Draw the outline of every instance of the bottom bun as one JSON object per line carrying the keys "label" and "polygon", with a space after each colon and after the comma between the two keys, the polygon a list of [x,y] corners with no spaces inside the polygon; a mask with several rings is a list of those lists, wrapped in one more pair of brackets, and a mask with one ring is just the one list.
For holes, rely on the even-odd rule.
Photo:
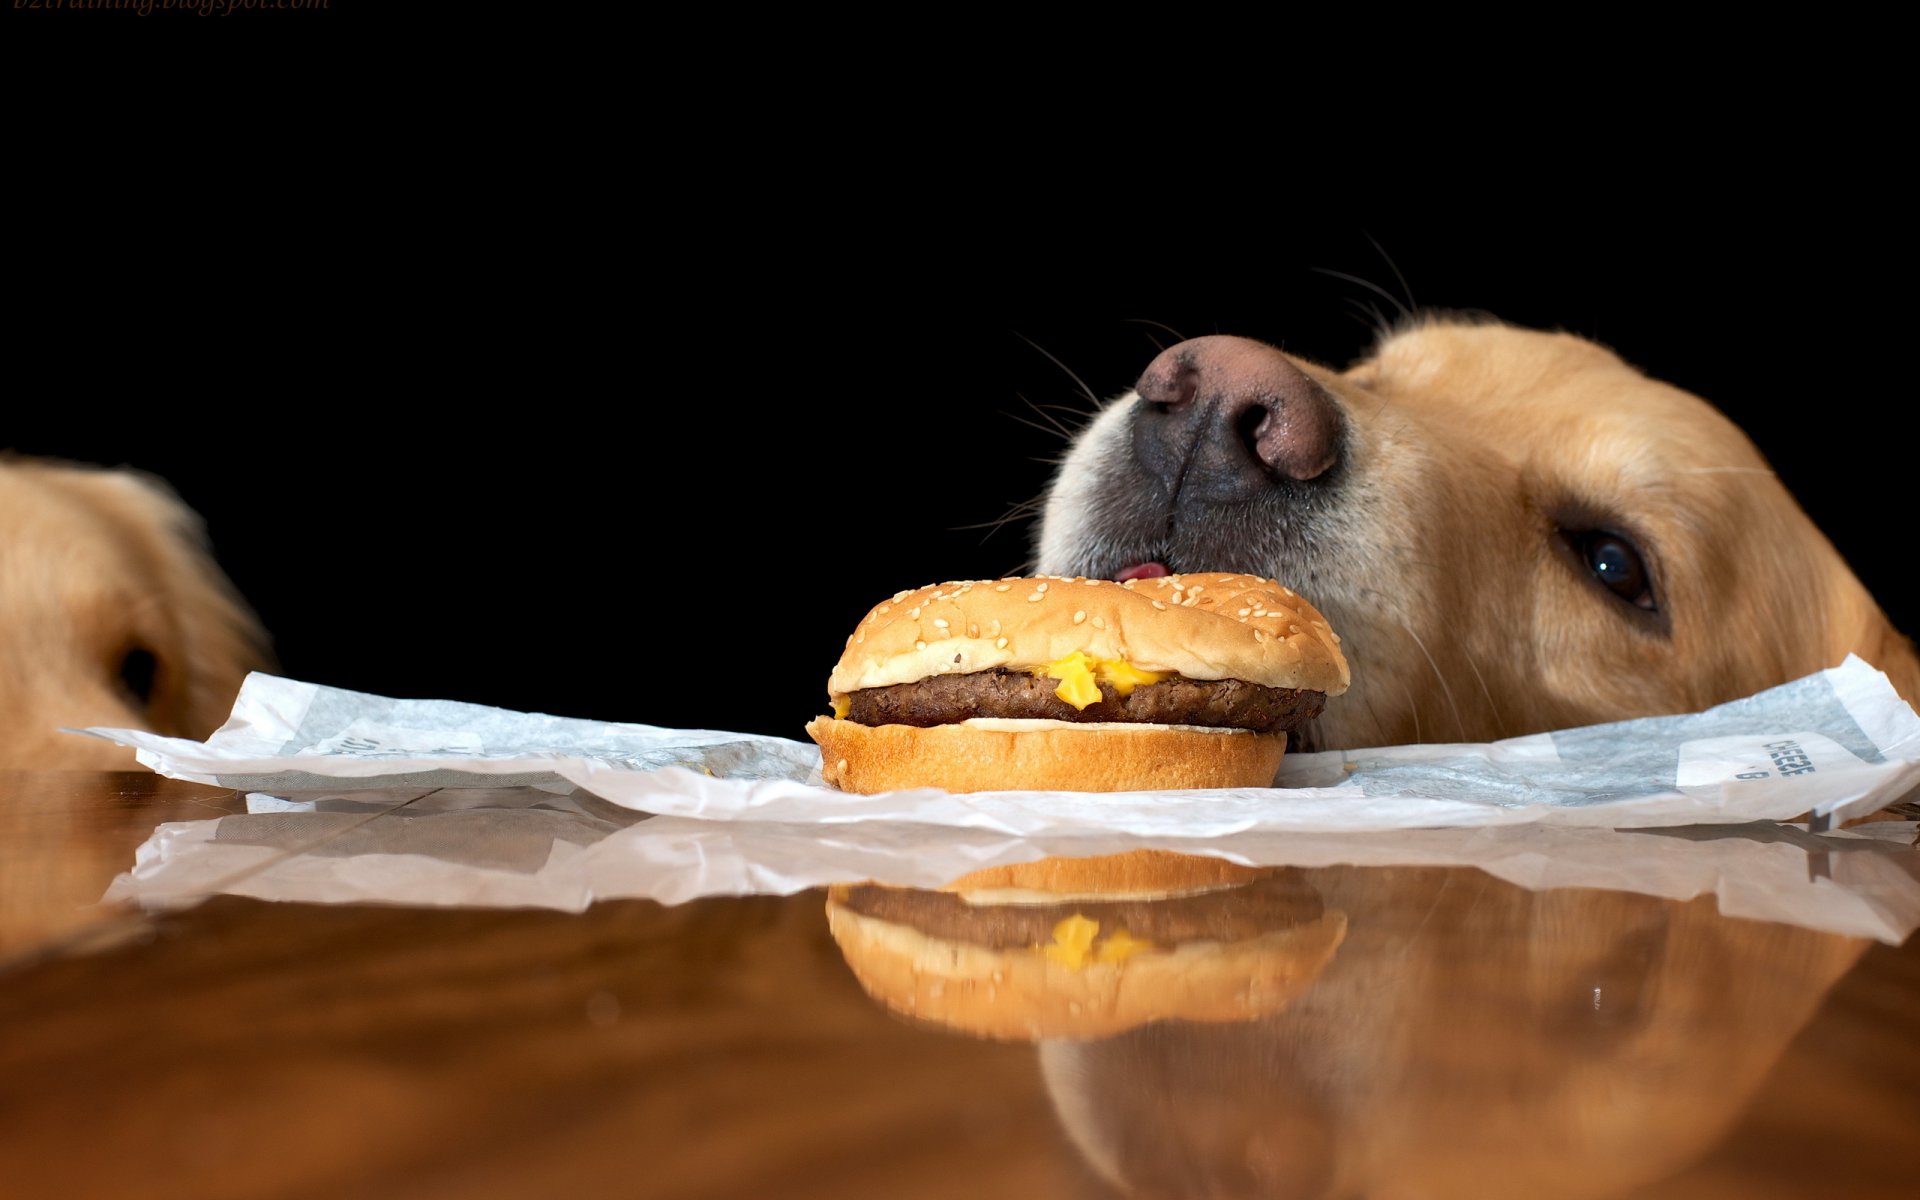
{"label": "bottom bun", "polygon": [[1271,786],[1285,752],[1287,735],[1201,729],[1189,726],[1041,721],[978,721],[928,727],[900,725],[866,726],[849,720],[818,717],[805,728],[823,751],[823,779],[840,789],[861,794],[929,786],[955,792],[1000,790],[1137,791]]}

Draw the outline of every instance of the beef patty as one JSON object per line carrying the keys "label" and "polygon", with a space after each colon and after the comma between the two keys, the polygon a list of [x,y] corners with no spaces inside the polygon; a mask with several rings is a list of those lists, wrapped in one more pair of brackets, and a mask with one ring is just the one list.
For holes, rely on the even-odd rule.
{"label": "beef patty", "polygon": [[851,692],[848,719],[869,726],[892,724],[926,727],[981,717],[1058,720],[1072,722],[1130,722],[1246,729],[1270,733],[1290,731],[1318,717],[1327,699],[1324,692],[1267,687],[1240,680],[1201,681],[1178,678],[1135,686],[1128,696],[1119,696],[1110,684],[1099,684],[1102,699],[1081,710],[1055,696],[1056,679],[1005,668],[976,673],[933,677],[912,683]]}
{"label": "beef patty", "polygon": [[951,893],[860,884],[845,890],[843,903],[853,912],[916,929],[929,936],[998,948],[1043,945],[1052,940],[1057,923],[1076,914],[1098,922],[1103,933],[1124,929],[1131,935],[1168,947],[1190,941],[1234,941],[1317,920],[1325,911],[1320,895],[1295,872],[1281,872],[1262,880],[1216,891],[1158,900],[1103,900],[1096,897],[1048,904],[972,904]]}

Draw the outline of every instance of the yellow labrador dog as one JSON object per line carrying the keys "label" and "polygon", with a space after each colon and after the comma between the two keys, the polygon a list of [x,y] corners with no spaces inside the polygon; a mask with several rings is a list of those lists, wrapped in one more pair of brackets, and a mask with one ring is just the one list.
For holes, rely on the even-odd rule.
{"label": "yellow labrador dog", "polygon": [[1152,360],[1133,391],[1104,408],[1079,436],[1047,496],[1037,554],[1042,573],[1124,578],[1200,569],[1261,573],[1293,586],[1320,608],[1343,637],[1355,684],[1303,740],[1308,747],[1351,747],[1418,741],[1474,741],[1713,705],[1836,664],[1852,651],[1887,673],[1905,698],[1920,702],[1920,670],[1913,651],[1737,427],[1700,399],[1644,375],[1604,348],[1571,335],[1535,332],[1484,321],[1426,318],[1385,337],[1363,362],[1338,372],[1248,340],[1218,335],[1177,343]]}
{"label": "yellow labrador dog", "polygon": [[206,551],[199,519],[160,483],[133,472],[12,458],[0,460],[0,768],[130,768],[130,752],[98,740],[59,733],[58,728],[103,725],[146,728],[169,734],[203,736],[221,724],[247,671],[266,662],[265,634]]}

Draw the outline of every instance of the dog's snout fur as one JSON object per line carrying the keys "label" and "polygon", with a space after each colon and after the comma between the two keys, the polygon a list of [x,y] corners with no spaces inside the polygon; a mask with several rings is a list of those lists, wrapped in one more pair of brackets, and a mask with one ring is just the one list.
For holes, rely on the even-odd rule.
{"label": "dog's snout fur", "polygon": [[28,459],[0,458],[0,731],[0,769],[130,769],[132,753],[111,743],[60,732],[62,727],[138,727],[181,736],[206,736],[224,720],[247,670],[267,665],[266,637],[254,616],[210,558],[198,518],[161,482],[139,474]]}
{"label": "dog's snout fur", "polygon": [[1140,462],[1173,497],[1216,503],[1245,501],[1277,480],[1308,481],[1326,477],[1339,459],[1344,424],[1338,401],[1276,349],[1241,337],[1213,336],[1181,342],[1158,355],[1142,375],[1135,390],[1142,403],[1134,416],[1133,441]]}

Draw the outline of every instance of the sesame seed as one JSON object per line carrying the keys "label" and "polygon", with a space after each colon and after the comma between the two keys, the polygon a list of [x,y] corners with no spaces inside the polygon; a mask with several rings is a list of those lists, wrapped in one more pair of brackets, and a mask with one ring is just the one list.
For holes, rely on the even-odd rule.
{"label": "sesame seed", "polygon": [[1251,608],[1242,607],[1238,610],[1237,615],[1242,618],[1248,617],[1251,613]]}
{"label": "sesame seed", "polygon": [[891,609],[891,604],[883,604],[877,611],[878,615],[886,615]]}
{"label": "sesame seed", "polygon": [[916,651],[924,651],[926,648],[926,642],[917,640],[914,644]]}
{"label": "sesame seed", "polygon": [[1168,606],[1164,603],[1156,599],[1151,602],[1154,609],[1165,611]]}
{"label": "sesame seed", "polygon": [[995,587],[996,592],[1004,593],[1010,590],[1012,584],[1001,584]]}
{"label": "sesame seed", "polygon": [[1077,625],[1085,621],[1087,613],[1083,610],[1077,610],[1073,617],[1073,623]]}
{"label": "sesame seed", "polygon": [[943,630],[949,628],[949,622],[943,618],[937,618],[932,622],[935,627]]}
{"label": "sesame seed", "polygon": [[977,624],[971,623],[967,627],[967,636],[970,638],[978,638],[978,628]]}
{"label": "sesame seed", "polygon": [[1037,584],[1036,591],[1042,593],[1047,591],[1050,585],[1045,582]]}
{"label": "sesame seed", "polygon": [[1095,628],[1104,630],[1107,626],[1106,620],[1100,616],[1096,616],[1092,619],[1092,623]]}
{"label": "sesame seed", "polygon": [[1038,602],[1044,599],[1044,593],[1036,591],[1027,597],[1028,602]]}
{"label": "sesame seed", "polygon": [[837,770],[844,773],[847,769],[849,764],[848,759],[842,758],[837,761]]}
{"label": "sesame seed", "polygon": [[904,600],[910,593],[907,589],[896,593],[892,598],[892,603],[898,603]]}
{"label": "sesame seed", "polygon": [[917,606],[911,609],[910,609],[907,615],[911,619],[917,619],[920,615],[921,611],[921,607]]}
{"label": "sesame seed", "polygon": [[1000,637],[995,641],[996,648],[1003,649],[1008,645],[1008,639],[1005,637]]}
{"label": "sesame seed", "polygon": [[857,632],[854,639],[856,643],[862,643],[864,640],[864,632]]}
{"label": "sesame seed", "polygon": [[996,617],[993,621],[989,631],[991,636],[998,636],[1001,628],[1001,620]]}
{"label": "sesame seed", "polygon": [[1254,634],[1254,639],[1256,643],[1263,643],[1266,639],[1266,635],[1260,630],[1256,628],[1253,632]]}

